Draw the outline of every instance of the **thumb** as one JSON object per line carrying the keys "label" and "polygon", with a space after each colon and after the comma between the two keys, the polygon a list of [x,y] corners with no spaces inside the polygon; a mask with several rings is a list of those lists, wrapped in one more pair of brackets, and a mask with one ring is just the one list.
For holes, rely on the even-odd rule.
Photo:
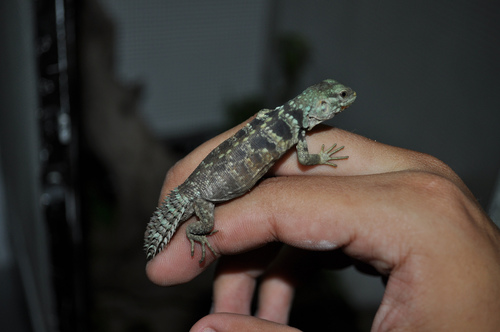
{"label": "thumb", "polygon": [[295,328],[280,324],[250,316],[227,313],[218,313],[206,316],[199,321],[191,328],[190,332],[213,332],[238,331],[243,332],[248,331],[291,332],[296,332],[300,331]]}

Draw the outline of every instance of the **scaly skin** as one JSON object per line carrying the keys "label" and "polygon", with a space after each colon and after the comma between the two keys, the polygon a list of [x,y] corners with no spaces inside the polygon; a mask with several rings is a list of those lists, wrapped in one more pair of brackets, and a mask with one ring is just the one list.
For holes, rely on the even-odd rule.
{"label": "scaly skin", "polygon": [[336,167],[332,160],[348,159],[347,156],[332,156],[344,147],[335,148],[336,144],[326,150],[324,144],[318,154],[309,154],[306,138],[306,132],[318,124],[329,119],[351,105],[356,97],[356,93],[351,89],[333,80],[326,80],[318,84],[311,86],[295,98],[273,110],[264,109],[259,112],[256,117],[234,135],[219,145],[204,159],[183,184],[172,191],[154,213],[147,227],[144,246],[149,260],[163,250],[181,223],[195,214],[199,220],[188,225],[186,234],[191,243],[191,256],[194,256],[194,242],[199,242],[203,248],[200,263],[205,259],[205,245],[216,255],[206,236],[213,234],[215,203],[222,202],[238,197],[249,191],[262,176],[292,147],[296,146],[299,162],[304,165],[328,165]]}

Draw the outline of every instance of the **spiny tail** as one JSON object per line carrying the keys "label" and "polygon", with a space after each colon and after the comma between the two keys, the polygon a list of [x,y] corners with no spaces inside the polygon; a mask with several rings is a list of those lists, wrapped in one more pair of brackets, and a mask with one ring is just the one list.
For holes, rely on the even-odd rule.
{"label": "spiny tail", "polygon": [[191,202],[187,197],[180,195],[178,189],[176,188],[165,198],[160,207],[157,207],[147,226],[145,234],[145,239],[144,248],[146,252],[148,261],[151,259],[164,249],[164,248],[169,242],[176,230],[187,208]]}

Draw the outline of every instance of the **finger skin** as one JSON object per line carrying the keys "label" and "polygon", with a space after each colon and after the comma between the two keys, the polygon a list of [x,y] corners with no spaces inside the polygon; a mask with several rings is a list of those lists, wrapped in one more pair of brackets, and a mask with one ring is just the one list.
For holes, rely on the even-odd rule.
{"label": "finger skin", "polygon": [[275,277],[264,278],[259,290],[259,299],[258,310],[255,316],[259,318],[283,324],[288,323],[288,316],[290,311],[294,293],[294,289],[293,284],[290,284],[287,279],[283,279],[275,276]]}
{"label": "finger skin", "polygon": [[213,304],[213,312],[229,312],[250,315],[250,307],[256,284],[256,279],[260,277],[264,272],[268,265],[279,251],[280,246],[274,245],[257,249],[247,253],[236,256],[225,256],[221,258],[217,267],[214,279]]}
{"label": "finger skin", "polygon": [[191,328],[190,332],[232,332],[237,331],[241,332],[252,331],[292,332],[300,331],[295,328],[269,321],[260,319],[250,316],[227,313],[222,313],[218,314],[214,314],[204,317]]}
{"label": "finger skin", "polygon": [[[290,250],[283,250],[281,245],[270,245],[238,256],[223,256],[218,263],[214,281],[213,313],[228,312],[251,315],[250,307],[256,284],[256,279],[260,279],[257,311],[254,316],[283,324],[288,323],[288,316],[295,289],[295,282],[288,266],[284,268],[280,267],[281,256]],[[295,254],[292,261],[298,261]]]}

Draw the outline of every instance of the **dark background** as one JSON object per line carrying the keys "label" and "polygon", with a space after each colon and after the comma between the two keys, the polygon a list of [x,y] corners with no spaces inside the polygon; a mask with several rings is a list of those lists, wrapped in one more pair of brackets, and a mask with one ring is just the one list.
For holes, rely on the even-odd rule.
{"label": "dark background", "polygon": [[[348,111],[333,119],[332,124],[381,142],[429,153],[448,163],[473,191],[485,209],[489,208],[500,164],[500,102],[498,98],[500,5],[492,1],[314,1],[256,1],[246,5],[224,0],[218,3],[163,1],[35,1],[0,1],[0,264],[1,270],[0,329],[8,331],[185,331],[210,308],[210,270],[189,284],[168,288],[155,287],[144,277],[144,259],[141,247],[143,230],[157,199],[163,177],[171,165],[199,143],[264,107],[274,107],[321,79],[334,78],[356,90],[359,99]],[[340,273],[320,272],[312,276],[310,284],[299,289],[291,324],[303,328],[337,328],[345,330],[368,330],[383,289],[379,280],[358,275],[352,270]]]}

